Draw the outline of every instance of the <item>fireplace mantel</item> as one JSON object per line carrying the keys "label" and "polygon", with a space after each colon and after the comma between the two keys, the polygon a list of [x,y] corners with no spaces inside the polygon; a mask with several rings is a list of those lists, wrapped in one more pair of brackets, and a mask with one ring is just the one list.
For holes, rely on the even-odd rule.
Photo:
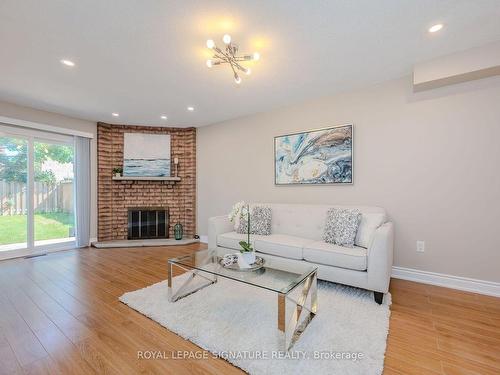
{"label": "fireplace mantel", "polygon": [[114,180],[123,181],[127,180],[128,181],[130,180],[135,181],[133,180],[140,181],[179,181],[182,179],[179,177],[147,177],[127,176],[122,176],[118,177],[113,175],[112,179]]}

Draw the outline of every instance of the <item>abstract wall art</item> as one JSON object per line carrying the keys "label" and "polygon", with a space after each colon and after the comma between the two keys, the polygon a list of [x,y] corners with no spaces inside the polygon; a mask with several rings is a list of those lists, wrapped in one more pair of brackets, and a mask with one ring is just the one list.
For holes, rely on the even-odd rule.
{"label": "abstract wall art", "polygon": [[165,135],[138,133],[124,133],[124,156],[123,175],[130,177],[167,177],[171,175],[171,154],[170,135]]}
{"label": "abstract wall art", "polygon": [[301,184],[353,184],[353,125],[344,125],[274,137],[275,165],[275,185]]}

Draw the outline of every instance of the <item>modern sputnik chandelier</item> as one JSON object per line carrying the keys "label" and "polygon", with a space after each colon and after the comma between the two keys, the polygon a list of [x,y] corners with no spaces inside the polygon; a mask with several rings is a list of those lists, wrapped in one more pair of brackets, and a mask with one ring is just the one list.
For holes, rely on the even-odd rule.
{"label": "modern sputnik chandelier", "polygon": [[229,64],[232,70],[236,84],[241,84],[241,78],[239,72],[249,75],[251,74],[251,69],[243,66],[240,63],[247,61],[256,61],[260,59],[260,54],[256,52],[252,54],[242,55],[238,55],[238,46],[231,42],[231,35],[225,34],[222,39],[226,47],[223,49],[218,48],[212,39],[207,40],[206,46],[214,52],[214,54],[212,58],[206,61],[207,68],[211,68],[216,65]]}

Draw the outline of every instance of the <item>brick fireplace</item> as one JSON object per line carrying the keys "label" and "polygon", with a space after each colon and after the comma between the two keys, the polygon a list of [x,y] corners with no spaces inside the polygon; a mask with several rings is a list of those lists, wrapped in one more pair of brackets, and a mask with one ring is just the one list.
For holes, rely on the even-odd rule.
{"label": "brick fireplace", "polygon": [[[173,238],[173,227],[178,221],[184,226],[184,238],[191,238],[195,235],[196,221],[196,128],[173,128],[120,125],[112,125],[98,122],[98,241],[117,240],[125,240],[128,236],[128,222],[129,210],[139,207],[144,209],[161,207],[167,209],[170,223],[168,237]],[[155,134],[169,134],[171,138],[171,160],[177,157],[179,161],[178,174],[180,181],[149,181],[127,180],[112,180],[113,168],[122,167],[123,163],[123,142],[124,134],[133,132]]]}

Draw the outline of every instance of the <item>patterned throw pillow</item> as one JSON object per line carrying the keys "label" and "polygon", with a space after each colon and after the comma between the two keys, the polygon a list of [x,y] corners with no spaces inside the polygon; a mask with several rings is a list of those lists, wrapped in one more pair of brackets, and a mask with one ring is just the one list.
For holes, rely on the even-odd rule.
{"label": "patterned throw pillow", "polygon": [[354,245],[355,238],[362,215],[358,209],[343,209],[333,208],[328,210],[327,215],[324,232],[324,241],[333,244],[352,248]]}
{"label": "patterned throw pillow", "polygon": [[[270,207],[258,206],[251,206],[250,211],[251,211],[250,218],[250,233],[260,235],[271,235],[271,227],[272,211]],[[246,234],[248,225],[247,220],[240,219],[238,229],[237,227],[237,232],[241,234]]]}

